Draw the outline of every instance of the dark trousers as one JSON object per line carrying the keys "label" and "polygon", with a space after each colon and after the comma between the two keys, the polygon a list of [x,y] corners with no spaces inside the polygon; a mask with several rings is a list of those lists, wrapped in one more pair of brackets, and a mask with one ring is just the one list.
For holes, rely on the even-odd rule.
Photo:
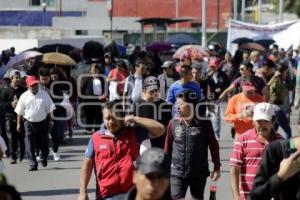
{"label": "dark trousers", "polygon": [[292,136],[292,131],[290,125],[289,119],[287,118],[287,114],[285,112],[282,108],[277,107],[275,110],[275,116],[276,120],[274,125],[274,129],[277,131],[279,127],[280,126],[284,131],[287,139],[290,139]]}
{"label": "dark trousers", "polygon": [[48,131],[49,123],[47,119],[44,120],[36,123],[25,120],[24,125],[26,138],[25,136],[26,152],[26,153],[29,163],[30,166],[38,166],[35,153],[37,148],[41,150],[41,156],[42,160],[47,160],[47,158],[49,154],[49,138]]}
{"label": "dark trousers", "polygon": [[58,152],[59,144],[60,141],[63,140],[64,136],[65,122],[64,120],[53,120],[54,123],[51,131],[50,131],[52,142],[52,146],[53,152],[57,153]]}
{"label": "dark trousers", "polygon": [[181,199],[185,199],[186,194],[188,186],[190,187],[190,191],[191,193],[192,199],[199,200],[203,200],[204,198],[204,191],[206,183],[206,179],[208,178],[183,178],[171,176],[171,195],[173,200]]}
{"label": "dark trousers", "polygon": [[11,116],[13,117],[7,117],[6,120],[6,132],[9,138],[10,143],[11,157],[14,161],[15,160],[17,159],[18,147],[20,147],[20,157],[21,161],[24,157],[25,153],[25,147],[24,134],[24,130],[22,127],[20,134],[16,129],[17,126],[16,121],[16,115],[15,117]]}
{"label": "dark trousers", "polygon": [[102,115],[101,106],[95,105],[85,105],[84,108],[85,115],[86,119],[86,124],[87,126],[86,130],[90,131],[94,128],[96,129],[100,129],[100,126],[102,122]]}

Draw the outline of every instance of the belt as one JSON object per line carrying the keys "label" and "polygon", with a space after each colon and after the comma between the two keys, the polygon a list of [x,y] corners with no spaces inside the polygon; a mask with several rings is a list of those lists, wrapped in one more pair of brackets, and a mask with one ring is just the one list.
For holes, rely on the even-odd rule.
{"label": "belt", "polygon": [[37,124],[36,125],[44,123],[47,119],[46,117],[44,120],[37,122],[32,122],[24,118],[24,121],[26,121],[33,124]]}

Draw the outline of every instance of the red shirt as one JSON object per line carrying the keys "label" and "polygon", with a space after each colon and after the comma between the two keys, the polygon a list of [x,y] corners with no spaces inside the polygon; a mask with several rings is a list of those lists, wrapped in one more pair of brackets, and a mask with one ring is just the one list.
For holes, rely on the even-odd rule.
{"label": "red shirt", "polygon": [[[247,199],[247,195],[250,193],[255,178],[256,172],[260,165],[264,150],[267,144],[264,143],[259,139],[255,129],[251,129],[246,132],[240,135],[239,140],[235,142],[231,156],[230,161],[230,166],[235,166],[241,168],[240,179],[240,197],[243,199]],[[282,137],[280,134],[276,133],[274,137],[273,137],[271,141],[282,139]]]}

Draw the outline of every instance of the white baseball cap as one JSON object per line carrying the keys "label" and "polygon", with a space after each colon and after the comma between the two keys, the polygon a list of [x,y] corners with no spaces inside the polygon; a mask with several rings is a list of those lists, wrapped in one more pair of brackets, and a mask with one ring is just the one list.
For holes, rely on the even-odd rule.
{"label": "white baseball cap", "polygon": [[253,114],[253,121],[261,120],[272,121],[272,120],[274,113],[274,106],[272,104],[268,103],[260,103],[255,106]]}

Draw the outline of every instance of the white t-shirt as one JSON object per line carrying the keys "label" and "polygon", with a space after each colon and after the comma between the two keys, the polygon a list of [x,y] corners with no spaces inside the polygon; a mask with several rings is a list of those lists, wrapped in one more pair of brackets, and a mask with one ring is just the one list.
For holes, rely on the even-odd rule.
{"label": "white t-shirt", "polygon": [[93,81],[93,91],[94,95],[101,95],[102,93],[102,88],[100,79],[96,78],[94,78]]}
{"label": "white t-shirt", "polygon": [[31,122],[38,122],[42,121],[46,119],[47,115],[55,109],[55,106],[52,100],[48,94],[44,91],[40,89],[39,89],[37,94],[34,95],[30,90],[28,90],[21,95],[18,102],[16,107],[15,110],[16,113],[22,116],[27,120]]}

